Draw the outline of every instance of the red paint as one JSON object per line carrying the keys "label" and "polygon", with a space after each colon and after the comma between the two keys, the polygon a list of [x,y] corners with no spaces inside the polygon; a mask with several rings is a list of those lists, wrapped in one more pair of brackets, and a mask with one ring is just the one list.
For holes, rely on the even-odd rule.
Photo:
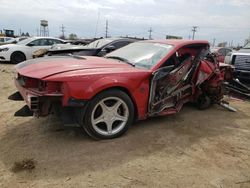
{"label": "red paint", "polygon": [[[164,62],[172,55],[177,52],[181,54],[186,52],[184,46],[201,44],[208,45],[207,41],[172,40],[162,40],[160,41],[149,41],[152,42],[170,44],[174,46],[171,52],[165,57],[155,66],[150,70],[133,67],[125,63],[120,63],[115,60],[98,57],[84,57],[87,59],[76,59],[67,57],[63,58],[47,58],[36,60],[37,61],[42,61],[42,63],[35,63],[22,68],[17,66],[17,72],[22,76],[46,82],[46,87],[45,91],[33,90],[31,88],[23,87],[16,81],[16,86],[28,104],[27,94],[31,93],[38,96],[52,96],[57,94],[62,96],[61,102],[63,106],[67,106],[69,98],[72,98],[82,100],[91,100],[95,95],[104,90],[116,87],[122,88],[127,91],[134,103],[137,109],[138,119],[143,119],[147,117],[147,113],[150,88],[150,80],[154,71],[161,67]],[[198,71],[203,71],[210,75],[216,67],[209,62],[203,61]],[[185,102],[192,100],[190,96],[178,102],[177,109],[162,112],[162,115],[177,113]],[[194,50],[189,52],[193,55],[196,55]],[[195,87],[191,89],[195,92]]]}

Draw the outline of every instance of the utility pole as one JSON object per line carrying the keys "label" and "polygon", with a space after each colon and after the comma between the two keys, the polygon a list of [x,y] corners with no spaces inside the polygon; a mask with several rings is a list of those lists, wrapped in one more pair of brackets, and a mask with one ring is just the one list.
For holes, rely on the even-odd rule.
{"label": "utility pole", "polygon": [[215,44],[216,40],[217,39],[213,38],[213,47],[215,47]]}
{"label": "utility pole", "polygon": [[97,34],[98,28],[100,17],[100,10],[98,10],[98,15],[96,25],[94,38],[96,38]]}
{"label": "utility pole", "polygon": [[108,20],[106,20],[105,34],[105,38],[108,38],[108,28],[109,30],[108,25]]}
{"label": "utility pole", "polygon": [[148,31],[149,33],[149,40],[152,40],[152,33],[153,31],[151,27],[150,28]]}
{"label": "utility pole", "polygon": [[65,34],[64,36],[65,30],[65,26],[62,24],[61,28],[60,26],[61,30],[63,39],[65,39]]}
{"label": "utility pole", "polygon": [[194,40],[195,36],[195,34],[197,31],[198,26],[193,26],[191,31],[193,32],[192,40]]}

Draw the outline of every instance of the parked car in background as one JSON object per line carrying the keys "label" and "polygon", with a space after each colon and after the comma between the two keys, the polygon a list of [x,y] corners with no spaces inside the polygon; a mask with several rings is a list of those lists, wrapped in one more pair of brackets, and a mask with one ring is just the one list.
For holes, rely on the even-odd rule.
{"label": "parked car in background", "polygon": [[218,58],[216,58],[218,62],[222,62],[222,64],[225,60],[225,56],[226,58],[227,54],[233,51],[231,48],[223,47],[213,47],[210,49],[212,53],[216,53],[217,57]]}
{"label": "parked car in background", "polygon": [[58,55],[67,55],[69,54],[83,56],[103,56],[115,50],[125,46],[131,43],[138,41],[138,39],[122,38],[106,38],[102,39],[96,40],[95,41],[88,44],[84,46],[65,44],[67,45],[56,45],[52,47],[52,48],[48,50],[47,55],[51,56]]}
{"label": "parked car in background", "polygon": [[0,45],[2,45],[12,43],[16,41],[15,38],[11,37],[0,37]]}
{"label": "parked car in background", "polygon": [[[228,75],[227,70],[232,67],[224,64],[223,67],[219,67],[219,63],[215,60],[213,55],[209,53],[209,44],[207,41],[189,40],[157,40],[149,41],[136,42],[114,51],[104,57],[78,56],[53,57],[39,58],[31,60],[21,63],[16,66],[16,73],[15,82],[18,92],[10,96],[9,99],[16,100],[23,100],[28,104],[14,115],[19,116],[27,116],[31,115],[40,116],[46,116],[51,113],[56,113],[69,123],[71,121],[79,124],[86,132],[90,136],[94,138],[108,139],[117,137],[126,132],[131,124],[137,119],[145,119],[149,117],[174,114],[180,111],[183,105],[188,102],[195,102],[199,108],[203,109],[208,108],[212,103],[220,104],[223,97],[222,88],[222,83],[224,75]],[[111,43],[103,40],[93,43],[90,49],[101,46],[106,46]]]}
{"label": "parked car in background", "polygon": [[99,38],[93,38],[91,39],[78,39],[70,40],[66,40],[66,42],[71,44],[74,45],[86,45],[96,40],[101,39]]}
{"label": "parked car in background", "polygon": [[49,37],[33,37],[31,38],[25,39],[15,44],[9,44],[0,46],[0,62],[3,61],[9,61],[14,64],[15,64],[19,63],[28,59],[31,59],[32,57],[33,52],[39,49],[47,49],[51,48],[52,45],[57,44],[63,44],[64,42],[63,40],[55,38]]}
{"label": "parked car in background", "polygon": [[228,59],[224,62],[226,63],[231,64],[235,67],[235,75],[239,80],[250,83],[250,42],[243,47],[243,48],[238,51],[233,52],[230,58],[226,58]]}
{"label": "parked car in background", "polygon": [[21,36],[23,37],[19,37],[15,38],[16,42],[17,43],[21,41],[29,38],[30,37]]}

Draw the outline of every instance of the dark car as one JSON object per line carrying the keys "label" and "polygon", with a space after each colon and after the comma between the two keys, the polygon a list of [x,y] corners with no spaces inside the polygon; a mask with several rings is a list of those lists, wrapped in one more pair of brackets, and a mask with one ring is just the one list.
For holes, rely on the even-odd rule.
{"label": "dark car", "polygon": [[225,58],[227,55],[229,53],[233,51],[231,48],[223,47],[213,47],[212,49],[211,47],[211,52],[214,53],[218,54],[217,55],[217,56],[216,58],[218,62],[220,62],[224,63]]}
{"label": "dark car", "polygon": [[104,39],[100,39],[90,43],[89,44],[84,46],[63,45],[59,46],[61,45],[56,46],[48,51],[47,54],[48,56],[61,55],[70,55],[68,54],[83,56],[103,56],[115,50],[125,46],[131,43],[138,41],[138,39],[122,38],[106,38]]}
{"label": "dark car", "polygon": [[243,47],[243,48],[236,52],[232,53],[232,55],[229,63],[233,65],[234,65],[235,69],[235,76],[242,81],[250,82],[250,42]]}

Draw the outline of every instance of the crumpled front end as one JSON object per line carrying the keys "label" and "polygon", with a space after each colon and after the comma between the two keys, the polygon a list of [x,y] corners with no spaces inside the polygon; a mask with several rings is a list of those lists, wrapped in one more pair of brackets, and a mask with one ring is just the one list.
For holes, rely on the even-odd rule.
{"label": "crumpled front end", "polygon": [[15,79],[15,83],[16,87],[19,91],[9,96],[9,99],[12,100],[18,101],[23,100],[26,102],[26,106],[25,106],[21,109],[15,113],[15,116],[28,116],[32,115],[39,116],[44,116],[48,115],[51,111],[52,106],[57,103],[61,103],[62,98],[63,94],[61,92],[61,83],[59,82],[48,82],[41,80],[33,78],[31,78],[18,74],[16,78]]}

